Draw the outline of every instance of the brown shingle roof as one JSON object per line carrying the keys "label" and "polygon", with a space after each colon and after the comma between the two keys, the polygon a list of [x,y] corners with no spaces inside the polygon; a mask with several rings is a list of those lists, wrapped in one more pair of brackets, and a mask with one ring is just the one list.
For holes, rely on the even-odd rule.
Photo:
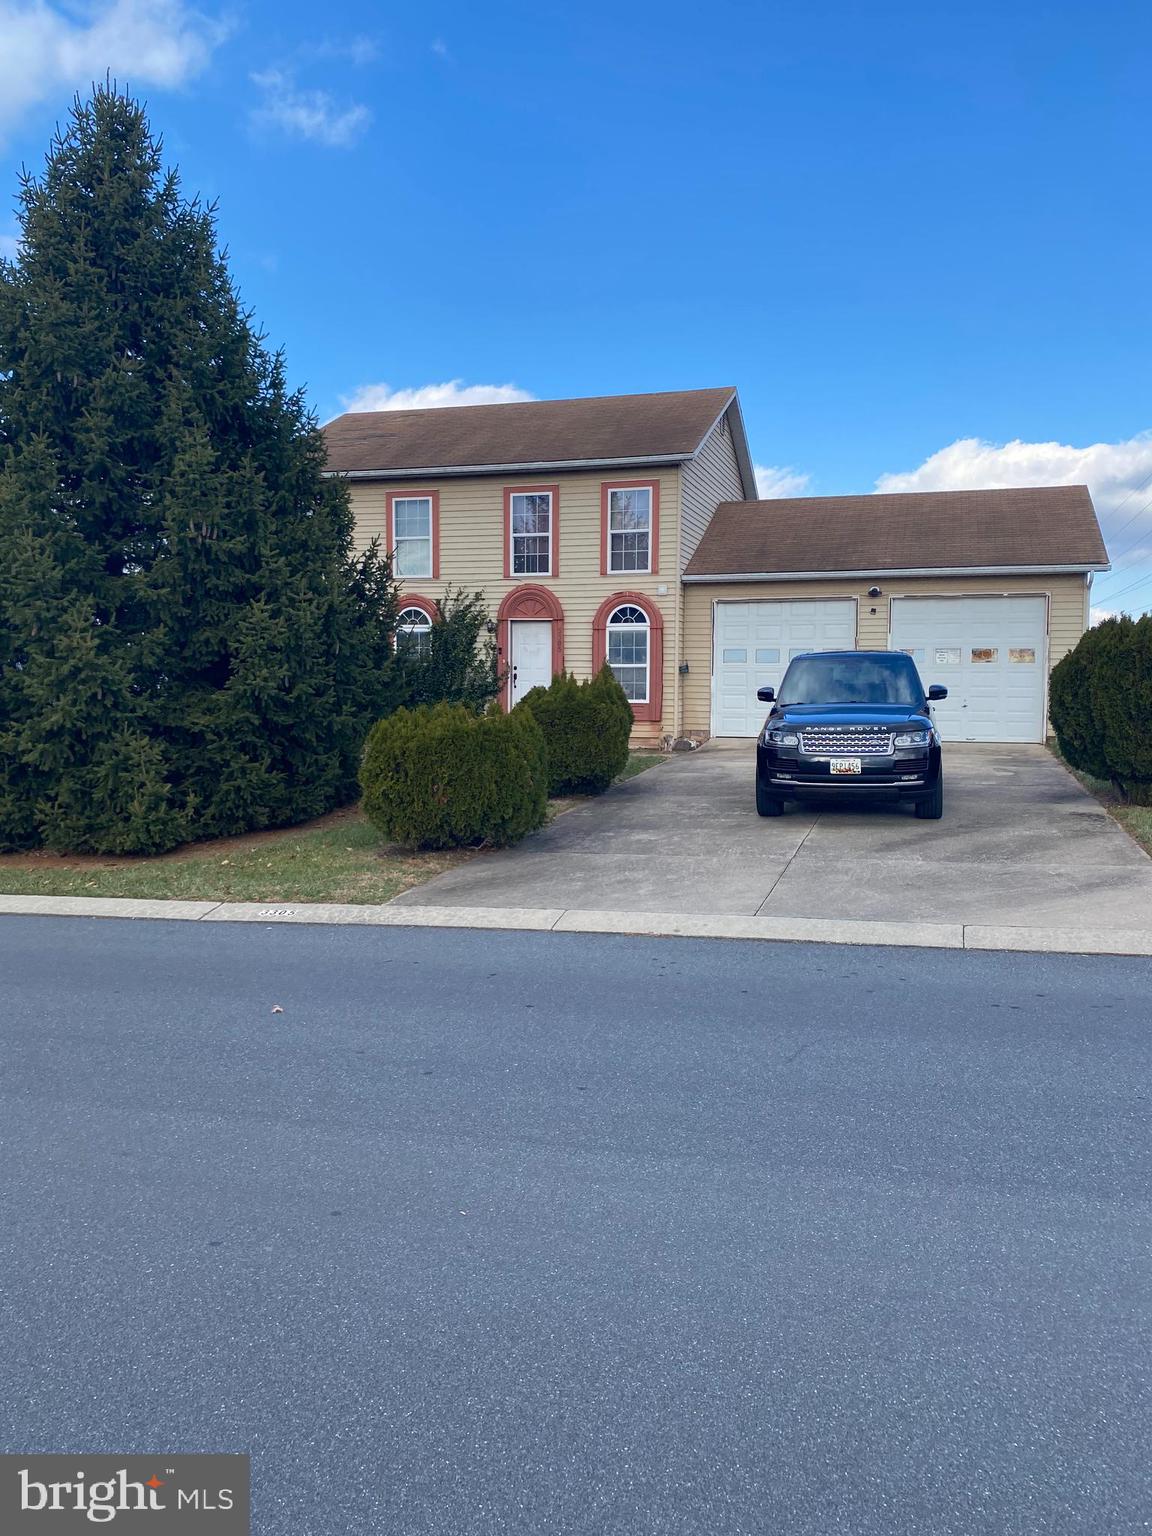
{"label": "brown shingle roof", "polygon": [[876,572],[943,568],[1084,567],[1107,565],[1107,556],[1088,489],[1082,486],[898,493],[724,503],[718,509],[688,565],[687,577],[808,572]]}
{"label": "brown shingle roof", "polygon": [[612,462],[686,457],[694,451],[735,394],[732,388],[400,411],[346,413],[323,428],[328,448],[328,469],[343,473],[515,465],[547,466],[588,460]]}

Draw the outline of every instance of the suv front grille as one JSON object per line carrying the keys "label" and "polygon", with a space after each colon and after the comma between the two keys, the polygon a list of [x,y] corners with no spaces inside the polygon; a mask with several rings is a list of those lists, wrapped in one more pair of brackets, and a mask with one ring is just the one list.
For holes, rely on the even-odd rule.
{"label": "suv front grille", "polygon": [[858,756],[890,755],[893,750],[891,733],[884,730],[852,730],[828,728],[801,732],[800,740],[801,751],[810,756],[845,755]]}

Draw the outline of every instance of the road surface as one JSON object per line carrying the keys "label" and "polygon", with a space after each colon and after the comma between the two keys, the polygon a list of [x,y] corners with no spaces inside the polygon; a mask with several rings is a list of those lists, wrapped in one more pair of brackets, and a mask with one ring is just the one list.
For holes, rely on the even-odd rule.
{"label": "road surface", "polygon": [[1152,961],[433,930],[128,922],[9,917],[0,920],[3,1212],[0,1234],[0,1450],[243,1451],[253,1455],[255,1531],[287,1536],[538,1536],[864,1536],[1145,1532],[1149,1527],[1149,1121]]}

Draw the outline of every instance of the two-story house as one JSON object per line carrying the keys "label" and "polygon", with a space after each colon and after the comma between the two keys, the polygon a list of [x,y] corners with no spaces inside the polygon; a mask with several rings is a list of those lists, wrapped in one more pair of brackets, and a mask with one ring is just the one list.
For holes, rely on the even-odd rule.
{"label": "two-story house", "polygon": [[760,500],[735,389],[724,389],[343,415],[325,427],[330,471],[349,480],[359,544],[380,537],[402,582],[401,644],[419,644],[447,587],[485,592],[506,673],[506,704],[565,669],[586,678],[608,660],[633,704],[636,745],[693,737],[755,735],[764,715],[755,690],[779,681],[791,655],[813,649],[893,647],[912,653],[925,681],[949,687],[937,718],[947,739],[981,741],[1043,741],[1047,727],[1047,685],[1051,666],[1074,645],[1088,624],[1091,575],[1108,565],[1090,496],[1083,486]]}
{"label": "two-story house", "polygon": [[755,480],[735,389],[722,388],[658,394],[347,414],[326,426],[330,470],[348,478],[361,546],[377,536],[394,555],[394,569],[402,584],[402,627],[414,637],[430,622],[435,602],[450,586],[485,592],[507,674],[506,704],[565,669],[586,678],[609,660],[633,704],[637,744],[683,735],[681,676],[684,590],[681,576],[719,502],[755,496]]}

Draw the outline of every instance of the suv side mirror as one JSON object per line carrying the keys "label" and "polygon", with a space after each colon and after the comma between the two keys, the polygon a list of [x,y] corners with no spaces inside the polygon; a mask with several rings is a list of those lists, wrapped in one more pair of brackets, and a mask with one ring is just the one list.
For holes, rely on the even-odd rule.
{"label": "suv side mirror", "polygon": [[757,694],[757,699],[761,702],[769,703],[775,701],[775,690],[772,686],[758,687]]}
{"label": "suv side mirror", "polygon": [[931,685],[928,690],[927,697],[929,701],[940,701],[948,697],[948,691],[947,687],[940,685]]}

